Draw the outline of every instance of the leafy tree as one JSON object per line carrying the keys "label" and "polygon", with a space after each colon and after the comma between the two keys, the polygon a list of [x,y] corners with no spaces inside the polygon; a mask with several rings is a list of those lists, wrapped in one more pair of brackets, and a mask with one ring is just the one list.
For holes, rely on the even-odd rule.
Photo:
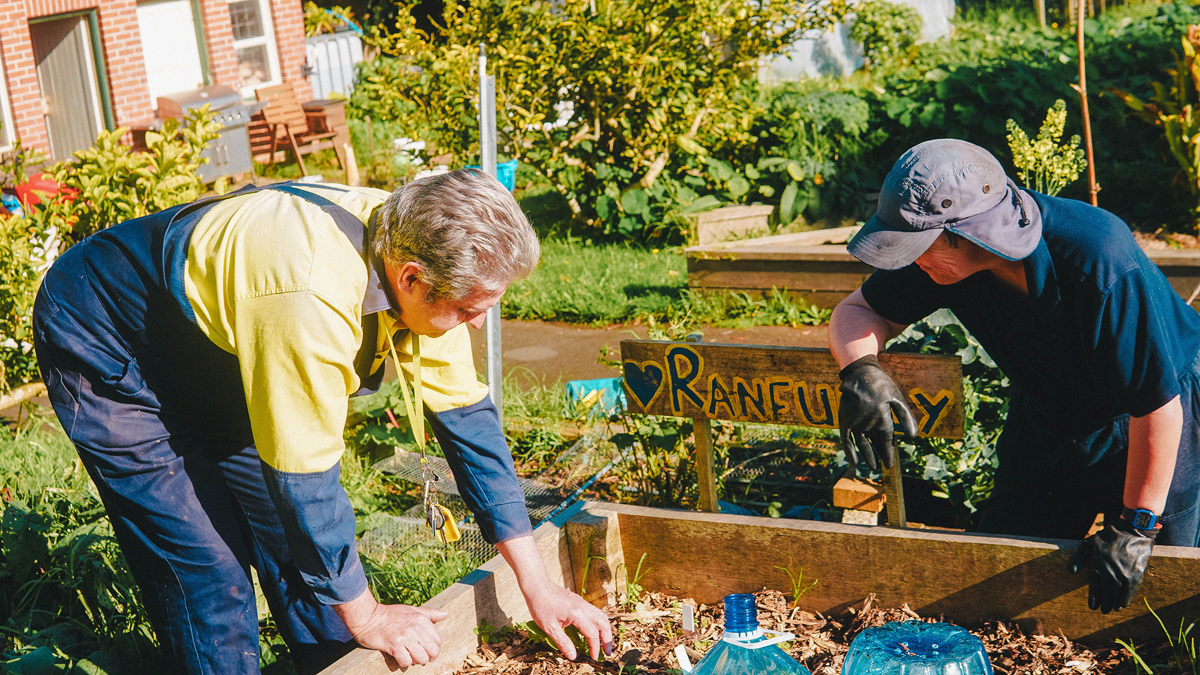
{"label": "leafy tree", "polygon": [[850,31],[850,37],[862,46],[863,55],[868,65],[873,66],[903,57],[920,37],[924,21],[912,6],[885,0],[869,0],[855,8],[855,18]]}
{"label": "leafy tree", "polygon": [[486,44],[496,83],[500,152],[531,166],[566,198],[576,218],[598,225],[604,223],[627,232],[650,225],[651,190],[675,156],[705,154],[706,148],[731,141],[747,142],[754,115],[753,82],[760,57],[779,53],[811,29],[828,27],[847,11],[843,0],[771,0],[741,4],[718,0],[563,0],[551,3],[538,0],[475,0],[446,6],[445,23],[429,33],[417,29],[411,5],[403,6],[395,32],[374,36],[384,53],[397,57],[396,64],[361,81],[355,95],[373,116],[394,115],[459,162],[477,157],[477,59],[480,44]]}

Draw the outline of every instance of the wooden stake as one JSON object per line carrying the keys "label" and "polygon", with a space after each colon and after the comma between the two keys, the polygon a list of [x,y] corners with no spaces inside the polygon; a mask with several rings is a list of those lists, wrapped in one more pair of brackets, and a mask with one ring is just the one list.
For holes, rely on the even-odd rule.
{"label": "wooden stake", "polygon": [[1045,28],[1047,24],[1046,17],[1046,0],[1035,0],[1035,8],[1038,18],[1040,28]]}
{"label": "wooden stake", "polygon": [[[711,422],[707,417],[693,417],[696,461],[699,495],[699,510],[716,513],[720,511],[715,475],[712,430]],[[702,335],[697,333],[686,336],[686,342],[702,343]]]}
{"label": "wooden stake", "polygon": [[897,455],[897,460],[891,468],[881,468],[883,481],[884,491],[887,497],[884,504],[887,515],[887,526],[902,529],[907,527],[903,490],[900,472],[900,461]]}
{"label": "wooden stake", "polygon": [[1086,156],[1088,167],[1089,189],[1092,206],[1098,206],[1098,195],[1099,187],[1096,182],[1095,173],[1095,167],[1086,84],[1085,50],[1084,41],[1084,0],[1077,0],[1077,44],[1079,59],[1079,84],[1071,86],[1080,94],[1083,121],[1084,137]]}
{"label": "wooden stake", "polygon": [[359,171],[353,147],[350,143],[344,143],[342,148],[345,160],[346,184],[350,186],[357,186],[361,185]]}

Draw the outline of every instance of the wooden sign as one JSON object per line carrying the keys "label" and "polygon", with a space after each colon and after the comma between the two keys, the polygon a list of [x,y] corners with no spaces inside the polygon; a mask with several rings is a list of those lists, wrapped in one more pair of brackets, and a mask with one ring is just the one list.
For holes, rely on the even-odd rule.
{"label": "wooden sign", "polygon": [[[792,347],[774,347],[691,342],[630,340],[621,342],[624,382],[629,412],[661,415],[828,428],[838,428],[839,368],[829,350]],[[879,362],[906,395],[921,437],[963,438],[963,394],[961,362],[957,357],[914,354],[882,353]]]}

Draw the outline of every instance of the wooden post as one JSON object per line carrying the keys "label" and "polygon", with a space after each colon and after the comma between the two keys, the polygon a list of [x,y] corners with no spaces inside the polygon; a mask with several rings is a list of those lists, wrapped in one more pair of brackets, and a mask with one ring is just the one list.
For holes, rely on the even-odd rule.
{"label": "wooden post", "polygon": [[[706,417],[693,417],[696,461],[699,495],[699,510],[710,512],[720,512],[714,466],[713,440],[710,420]],[[686,342],[698,343],[702,342],[702,334],[696,333],[686,336]]]}
{"label": "wooden post", "polygon": [[565,528],[575,590],[587,601],[600,608],[616,604],[626,592],[626,576],[617,570],[625,564],[621,542],[619,521],[617,513],[597,509],[581,512],[565,524]]}
{"label": "wooden post", "polygon": [[346,175],[346,185],[353,186],[357,186],[361,185],[360,175],[355,155],[352,144],[348,143],[342,143],[342,156],[345,158],[343,162]]}
{"label": "wooden post", "polygon": [[887,526],[897,528],[903,528],[907,526],[902,483],[901,479],[899,457],[895,463],[890,469],[881,467],[884,489],[887,498],[885,502],[887,517]]}
{"label": "wooden post", "polygon": [[1046,19],[1046,4],[1045,0],[1035,0],[1035,8],[1040,27],[1045,28],[1047,24]]}
{"label": "wooden post", "polygon": [[1077,0],[1077,46],[1079,58],[1079,84],[1071,86],[1080,94],[1085,148],[1088,167],[1089,189],[1091,204],[1098,207],[1098,192],[1100,188],[1097,184],[1095,176],[1095,159],[1093,150],[1086,82],[1084,31],[1084,0]]}

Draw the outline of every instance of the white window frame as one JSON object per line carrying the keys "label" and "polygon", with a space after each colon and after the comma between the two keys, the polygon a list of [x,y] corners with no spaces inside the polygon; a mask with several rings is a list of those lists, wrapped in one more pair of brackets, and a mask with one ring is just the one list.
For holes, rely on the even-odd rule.
{"label": "white window frame", "polygon": [[12,150],[15,146],[15,141],[18,136],[12,113],[12,102],[7,83],[6,69],[0,65],[0,120],[6,133],[7,143],[0,143],[0,152],[6,152]]}
{"label": "white window frame", "polygon": [[[272,75],[270,80],[246,87],[241,90],[242,96],[247,99],[255,98],[254,89],[283,83],[279,61],[272,15],[271,11],[270,0],[257,0],[264,32],[263,36],[238,40],[234,38],[233,43],[235,54],[238,49],[266,45],[267,59]],[[237,0],[227,0],[231,2]]]}

